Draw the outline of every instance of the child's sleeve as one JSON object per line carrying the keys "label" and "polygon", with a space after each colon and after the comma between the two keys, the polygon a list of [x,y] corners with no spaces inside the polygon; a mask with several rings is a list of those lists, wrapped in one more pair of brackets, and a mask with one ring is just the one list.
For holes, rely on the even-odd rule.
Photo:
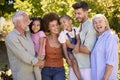
{"label": "child's sleeve", "polygon": [[63,31],[59,34],[58,41],[61,43],[65,43],[66,42],[66,38],[64,37],[66,37]]}
{"label": "child's sleeve", "polygon": [[45,33],[42,31],[41,30],[39,36],[42,37],[46,37]]}

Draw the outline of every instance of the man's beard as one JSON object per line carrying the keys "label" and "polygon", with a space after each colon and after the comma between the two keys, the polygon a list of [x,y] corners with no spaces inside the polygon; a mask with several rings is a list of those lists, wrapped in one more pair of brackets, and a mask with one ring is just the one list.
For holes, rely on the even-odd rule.
{"label": "man's beard", "polygon": [[25,31],[29,31],[29,26],[24,27],[26,26],[22,26],[22,29]]}
{"label": "man's beard", "polygon": [[29,31],[29,27],[27,27],[26,26],[25,31]]}

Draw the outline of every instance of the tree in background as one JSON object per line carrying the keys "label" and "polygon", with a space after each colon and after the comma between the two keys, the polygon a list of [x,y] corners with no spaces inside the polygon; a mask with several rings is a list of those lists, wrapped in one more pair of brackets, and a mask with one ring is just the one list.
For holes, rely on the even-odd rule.
{"label": "tree in background", "polygon": [[[0,16],[6,17],[4,18],[8,20],[13,14],[16,10],[24,10],[28,15],[29,13],[30,17],[41,17],[45,14],[49,12],[54,12],[59,14],[60,16],[63,15],[67,14],[74,18],[73,16],[74,16],[72,5],[74,3],[79,1],[81,0],[0,0]],[[87,2],[88,2],[88,3],[90,7],[89,13],[89,17],[91,17],[95,14],[97,13],[101,13],[105,15],[108,19],[110,23],[111,28],[117,32],[118,33],[120,33],[120,1],[118,0],[83,0]],[[74,19],[74,24],[77,25],[75,22],[75,21]]]}

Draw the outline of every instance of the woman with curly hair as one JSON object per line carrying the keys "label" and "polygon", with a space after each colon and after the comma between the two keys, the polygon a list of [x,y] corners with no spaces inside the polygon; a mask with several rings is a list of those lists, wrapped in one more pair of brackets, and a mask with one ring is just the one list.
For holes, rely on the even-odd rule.
{"label": "woman with curly hair", "polygon": [[50,13],[46,14],[43,18],[43,25],[45,29],[45,30],[48,34],[46,38],[46,44],[45,49],[46,53],[45,60],[45,65],[43,69],[42,70],[42,80],[65,80],[65,72],[63,64],[62,49],[62,47],[58,40],[58,38],[60,27],[59,23],[58,19],[59,21],[59,16],[55,13]]}

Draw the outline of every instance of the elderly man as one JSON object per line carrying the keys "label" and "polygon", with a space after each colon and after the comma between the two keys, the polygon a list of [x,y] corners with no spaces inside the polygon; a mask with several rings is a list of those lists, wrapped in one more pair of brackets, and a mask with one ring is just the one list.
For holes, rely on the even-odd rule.
{"label": "elderly man", "polygon": [[35,73],[36,73],[34,69],[35,66],[44,66],[44,61],[42,61],[40,62],[35,56],[34,45],[30,37],[29,30],[28,32],[29,28],[28,26],[30,23],[30,19],[29,19],[27,14],[23,11],[18,11],[13,15],[12,20],[15,27],[12,32],[10,32],[7,36],[5,40],[5,42],[7,49],[8,56],[10,64],[11,70],[12,70],[13,78],[15,80],[38,80]]}

